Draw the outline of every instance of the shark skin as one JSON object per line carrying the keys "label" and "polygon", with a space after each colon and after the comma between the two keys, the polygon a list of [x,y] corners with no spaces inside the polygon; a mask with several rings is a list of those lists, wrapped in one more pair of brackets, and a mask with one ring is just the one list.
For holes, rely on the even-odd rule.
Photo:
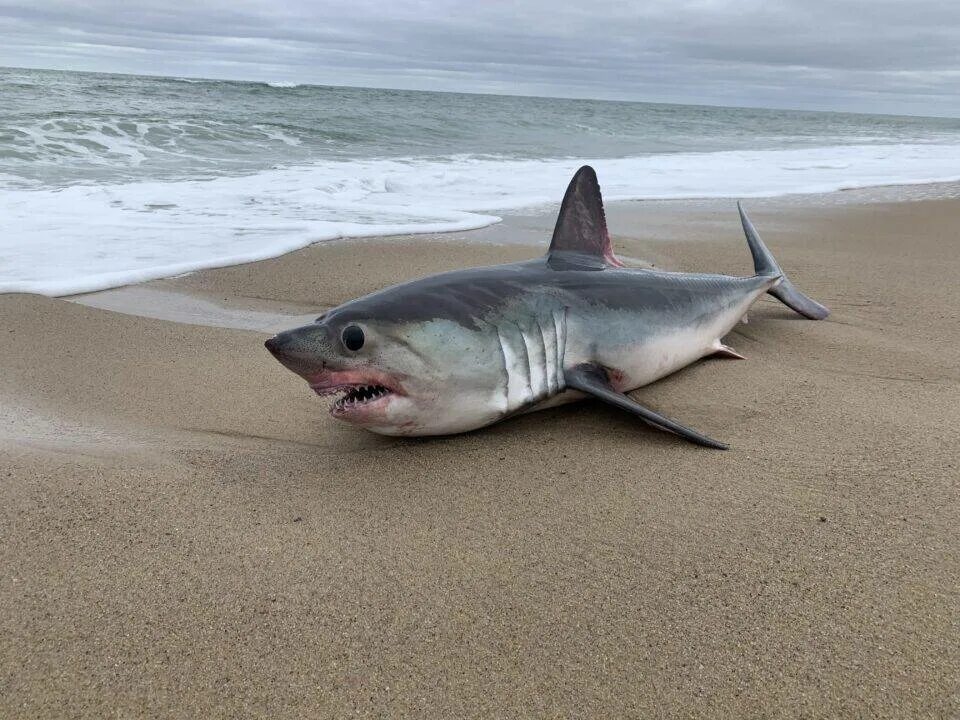
{"label": "shark skin", "polygon": [[757,273],[748,277],[624,268],[613,254],[595,172],[587,165],[576,173],[565,194],[548,254],[536,260],[448,272],[393,286],[333,308],[309,325],[278,334],[266,342],[267,349],[286,367],[302,377],[318,395],[338,395],[330,410],[333,417],[381,434],[413,436],[454,434],[477,429],[515,415],[593,396],[634,414],[648,424],[704,446],[723,449],[727,446],[642,406],[625,393],[653,382],[711,354],[741,357],[721,340],[745,315],[757,298],[769,292],[805,317],[819,320],[830,312],[792,286],[742,210],[741,217]]}

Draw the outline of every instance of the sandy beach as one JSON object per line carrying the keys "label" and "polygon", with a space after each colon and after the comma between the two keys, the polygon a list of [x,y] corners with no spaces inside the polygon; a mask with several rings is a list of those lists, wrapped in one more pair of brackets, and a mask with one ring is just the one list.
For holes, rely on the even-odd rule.
{"label": "sandy beach", "polygon": [[[727,453],[694,447],[593,402],[527,415],[469,435],[427,440],[385,439],[335,422],[317,397],[263,349],[272,330],[384,285],[436,271],[533,257],[544,251],[554,214],[519,216],[478,232],[319,244],[273,260],[203,272],[74,301],[30,295],[0,295],[0,717],[417,717],[422,718],[513,717],[955,717],[960,714],[960,277],[960,199],[837,203],[814,199],[751,201],[752,220],[795,283],[834,311],[826,322],[806,322],[772,299],[762,301],[727,341],[748,360],[706,360],[635,394],[651,406],[731,445]],[[663,268],[748,274],[752,267],[732,201],[612,203],[607,211],[616,249],[625,258]]]}

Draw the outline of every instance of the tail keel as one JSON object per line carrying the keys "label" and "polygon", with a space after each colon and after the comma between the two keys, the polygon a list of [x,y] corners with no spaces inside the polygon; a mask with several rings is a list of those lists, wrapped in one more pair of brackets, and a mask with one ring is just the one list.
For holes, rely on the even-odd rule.
{"label": "tail keel", "polygon": [[781,280],[767,292],[801,315],[810,319],[819,320],[827,317],[830,313],[829,309],[804,294],[792,284],[760,237],[752,223],[739,203],[738,208],[746,238],[754,261],[755,269],[757,275],[778,276]]}

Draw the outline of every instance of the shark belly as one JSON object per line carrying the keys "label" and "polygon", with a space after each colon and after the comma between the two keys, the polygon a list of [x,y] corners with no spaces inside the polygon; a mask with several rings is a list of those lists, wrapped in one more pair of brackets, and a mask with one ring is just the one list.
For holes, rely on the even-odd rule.
{"label": "shark belly", "polygon": [[[674,332],[645,337],[631,344],[595,349],[596,355],[592,361],[606,368],[611,385],[619,391],[626,392],[642,387],[671,374],[716,351],[720,346],[719,335],[711,328],[679,328]],[[565,389],[528,407],[524,412],[530,412],[551,408],[585,399],[587,395],[575,390]]]}
{"label": "shark belly", "polygon": [[620,390],[630,390],[644,386],[671,374],[714,352],[717,339],[716,334],[702,329],[681,329],[676,332],[652,337],[632,347],[626,347],[616,353],[612,353],[604,365],[611,368],[611,385]]}
{"label": "shark belly", "polygon": [[698,307],[688,319],[678,318],[675,322],[650,328],[639,322],[635,324],[642,329],[632,337],[622,337],[624,342],[595,345],[589,360],[607,369],[612,386],[621,391],[629,391],[652,383],[724,348],[721,339],[737,324],[760,295],[767,291],[765,283],[723,303],[718,303],[713,313]]}

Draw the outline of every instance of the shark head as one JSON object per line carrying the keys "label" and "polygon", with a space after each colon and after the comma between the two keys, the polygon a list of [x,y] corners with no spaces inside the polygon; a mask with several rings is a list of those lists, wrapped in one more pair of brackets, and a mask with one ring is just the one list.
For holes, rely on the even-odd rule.
{"label": "shark head", "polygon": [[315,323],[286,331],[266,341],[266,347],[280,363],[304,379],[317,395],[334,397],[329,413],[335,418],[381,434],[396,435],[446,434],[463,431],[493,422],[501,416],[497,392],[502,383],[496,333],[480,324],[471,324],[436,313],[436,317],[413,317],[398,315],[397,309],[414,307],[416,287],[397,286],[385,292],[342,305],[319,317]]}

